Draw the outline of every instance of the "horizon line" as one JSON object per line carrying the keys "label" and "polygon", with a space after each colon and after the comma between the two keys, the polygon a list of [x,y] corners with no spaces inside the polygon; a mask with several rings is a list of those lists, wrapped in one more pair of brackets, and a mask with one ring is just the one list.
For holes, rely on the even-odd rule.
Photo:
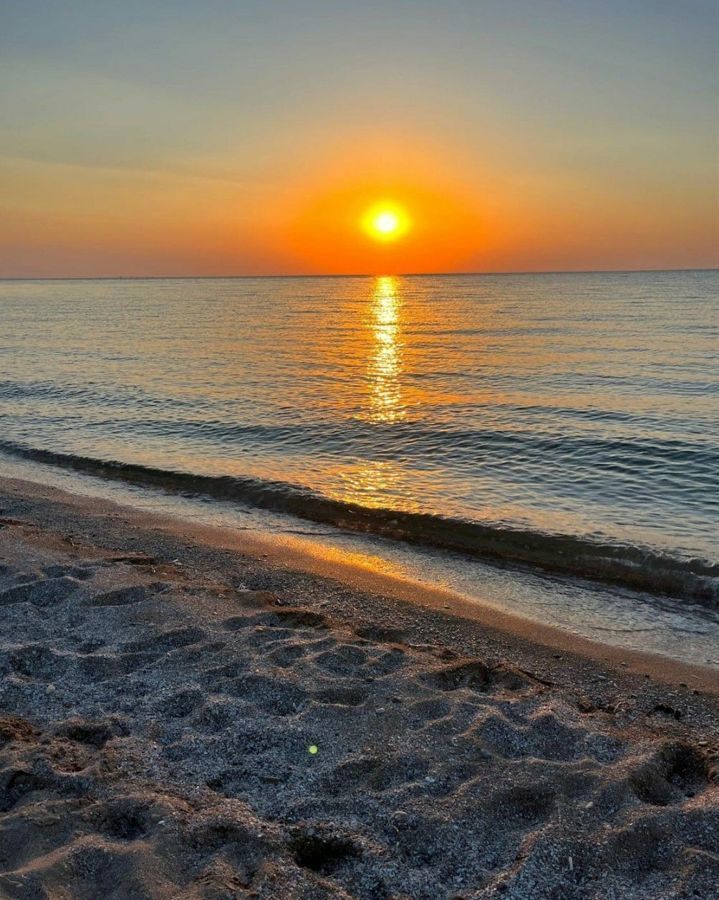
{"label": "horizon line", "polygon": [[390,277],[418,278],[425,277],[459,277],[578,274],[623,274],[677,272],[710,272],[719,271],[719,265],[715,266],[654,268],[562,269],[527,270],[467,271],[379,273],[270,273],[202,275],[38,275],[0,276],[0,281],[74,281],[159,280],[288,279],[323,278],[367,278]]}

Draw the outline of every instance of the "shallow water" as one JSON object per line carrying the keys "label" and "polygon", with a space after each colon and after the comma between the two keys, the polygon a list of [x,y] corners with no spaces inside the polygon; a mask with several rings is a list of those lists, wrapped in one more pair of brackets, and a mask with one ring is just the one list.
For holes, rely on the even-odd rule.
{"label": "shallow water", "polygon": [[87,496],[107,499],[139,509],[195,524],[216,526],[251,539],[267,540],[292,554],[293,564],[302,568],[306,557],[312,572],[313,562],[320,561],[320,572],[335,562],[431,588],[443,589],[468,600],[599,642],[632,651],[649,652],[683,662],[719,669],[719,608],[682,598],[666,597],[566,575],[558,576],[542,570],[520,565],[491,562],[473,556],[307,522],[298,522],[296,517],[225,501],[193,496],[80,474],[71,469],[46,466],[0,452],[0,473],[42,483]]}
{"label": "shallow water", "polygon": [[673,596],[715,606],[719,563],[715,535],[719,511],[719,370],[716,363],[719,272],[688,272],[384,278],[14,281],[0,282],[0,444],[6,451],[95,475],[305,516],[313,520]]}

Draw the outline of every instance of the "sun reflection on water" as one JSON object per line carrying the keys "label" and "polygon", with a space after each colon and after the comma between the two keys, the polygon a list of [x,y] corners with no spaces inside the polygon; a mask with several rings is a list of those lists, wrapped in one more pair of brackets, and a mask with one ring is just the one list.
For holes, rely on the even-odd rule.
{"label": "sun reflection on water", "polygon": [[368,360],[367,376],[369,391],[369,417],[372,422],[391,423],[404,419],[406,414],[403,402],[400,380],[402,369],[403,343],[401,337],[401,300],[398,279],[392,276],[378,277],[375,285],[370,308],[369,327],[371,334],[371,348]]}
{"label": "sun reflection on water", "polygon": [[[352,357],[357,367],[364,371],[364,378],[352,379],[352,413],[365,421],[378,425],[389,425],[407,420],[409,405],[402,379],[405,366],[404,313],[404,300],[401,288],[402,279],[392,276],[382,276],[372,281],[370,292],[360,295],[361,321],[354,324],[356,340],[344,353],[344,358]],[[392,457],[391,442],[383,443],[384,449],[368,453],[363,457],[344,459],[332,469],[333,478],[340,484],[340,489],[331,493],[337,498],[371,507],[395,507],[403,509],[416,509],[403,464]]]}

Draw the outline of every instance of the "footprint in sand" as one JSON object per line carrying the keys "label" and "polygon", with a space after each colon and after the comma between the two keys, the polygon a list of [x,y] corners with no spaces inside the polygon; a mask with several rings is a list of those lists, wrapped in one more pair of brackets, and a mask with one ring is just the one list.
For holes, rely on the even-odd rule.
{"label": "footprint in sand", "polygon": [[346,761],[337,766],[327,778],[325,786],[328,793],[333,796],[368,791],[380,793],[415,783],[426,776],[430,766],[425,759],[411,755],[396,755],[394,756],[366,756],[359,759]]}
{"label": "footprint in sand", "polygon": [[9,605],[28,602],[39,607],[47,607],[61,603],[77,592],[82,585],[77,579],[67,576],[56,578],[37,579],[27,583],[23,583],[0,591],[0,605]]}
{"label": "footprint in sand", "polygon": [[287,608],[275,610],[264,615],[264,623],[270,627],[275,627],[301,629],[328,629],[332,626],[327,617],[320,613],[301,608]]}
{"label": "footprint in sand", "polygon": [[69,740],[98,749],[102,749],[108,741],[116,737],[129,735],[129,728],[123,720],[116,718],[105,720],[96,720],[81,718],[74,718],[59,724],[55,730],[56,734]]}
{"label": "footprint in sand", "polygon": [[367,662],[368,654],[363,648],[347,645],[340,645],[334,650],[322,652],[314,658],[314,662],[319,667],[334,674],[343,675],[353,674]]}
{"label": "footprint in sand", "polygon": [[308,696],[305,691],[289,682],[282,681],[261,675],[250,674],[241,676],[228,685],[227,693],[236,697],[247,700],[265,712],[280,716],[290,716],[298,712],[305,704]]}
{"label": "footprint in sand", "polygon": [[43,568],[43,572],[48,576],[53,578],[67,576],[82,581],[92,580],[97,571],[93,566],[51,564]]}
{"label": "footprint in sand", "polygon": [[697,748],[687,743],[679,742],[666,744],[646,757],[629,776],[629,784],[636,797],[643,802],[655,806],[666,806],[670,804],[685,801],[710,787],[709,764],[704,754]]}
{"label": "footprint in sand", "polygon": [[90,654],[78,659],[78,668],[93,681],[104,681],[122,677],[138,670],[158,659],[158,654],[150,653],[127,653],[123,654]]}
{"label": "footprint in sand", "polygon": [[42,681],[50,681],[61,676],[68,667],[68,661],[66,657],[42,645],[27,645],[16,650],[10,654],[10,663],[14,671],[29,678]]}
{"label": "footprint in sand", "polygon": [[160,653],[195,644],[206,639],[207,633],[200,627],[185,627],[164,631],[142,639],[125,644],[123,650],[127,652],[137,652],[150,651]]}
{"label": "footprint in sand", "polygon": [[537,689],[541,686],[528,675],[502,665],[491,667],[479,660],[471,660],[426,673],[422,677],[425,683],[444,691],[453,691],[465,688],[481,693],[500,691],[516,692]]}
{"label": "footprint in sand", "polygon": [[537,825],[547,820],[555,810],[556,804],[556,795],[554,790],[548,786],[542,785],[517,785],[508,789],[499,791],[492,796],[490,803],[490,809],[503,823],[507,828],[526,828]]}
{"label": "footprint in sand", "polygon": [[202,706],[205,700],[205,694],[198,688],[189,688],[178,692],[162,699],[155,707],[158,717],[167,716],[174,718],[184,718]]}
{"label": "footprint in sand", "polygon": [[332,685],[317,691],[312,695],[316,701],[324,705],[331,705],[355,707],[364,704],[368,696],[368,692],[364,689],[360,687],[350,686]]}
{"label": "footprint in sand", "polygon": [[100,834],[125,841],[132,841],[147,837],[156,824],[149,802],[141,797],[127,797],[105,803],[97,804],[89,813],[87,817]]}
{"label": "footprint in sand", "polygon": [[96,594],[88,601],[87,605],[93,607],[111,607],[131,605],[143,602],[152,598],[170,586],[164,582],[154,582],[150,584],[130,586]]}

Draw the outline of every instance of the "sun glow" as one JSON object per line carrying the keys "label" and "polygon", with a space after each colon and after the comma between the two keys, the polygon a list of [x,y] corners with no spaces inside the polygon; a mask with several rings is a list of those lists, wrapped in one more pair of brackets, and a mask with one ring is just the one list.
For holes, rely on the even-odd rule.
{"label": "sun glow", "polygon": [[409,217],[405,210],[394,204],[382,203],[369,208],[362,219],[362,226],[365,232],[376,241],[388,242],[396,240],[404,235],[411,226]]}
{"label": "sun glow", "polygon": [[424,188],[420,183],[426,175],[408,171],[405,178],[363,173],[346,175],[333,185],[327,185],[325,172],[318,174],[312,184],[297,189],[297,194],[286,201],[287,211],[286,225],[281,241],[294,254],[296,271],[385,275],[405,272],[448,271],[467,269],[476,264],[480,251],[487,253],[499,230],[490,236],[474,209],[452,184],[441,190]]}

